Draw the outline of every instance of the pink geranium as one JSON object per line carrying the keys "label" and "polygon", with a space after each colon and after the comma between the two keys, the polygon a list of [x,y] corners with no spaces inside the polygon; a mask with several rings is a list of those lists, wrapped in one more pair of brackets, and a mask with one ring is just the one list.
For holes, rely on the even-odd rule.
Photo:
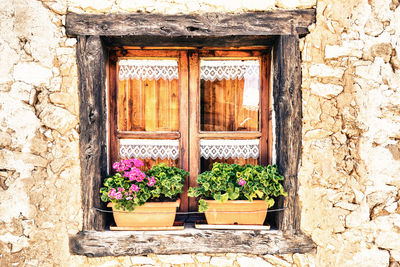
{"label": "pink geranium", "polygon": [[244,179],[240,179],[238,182],[239,185],[244,186],[245,186],[246,182]]}
{"label": "pink geranium", "polygon": [[130,190],[134,192],[138,192],[140,190],[139,186],[138,186],[134,184],[132,184],[130,188]]}
{"label": "pink geranium", "polygon": [[156,182],[156,180],[154,176],[150,178],[148,176],[147,180],[148,179],[147,185],[150,187],[154,186],[154,185]]}

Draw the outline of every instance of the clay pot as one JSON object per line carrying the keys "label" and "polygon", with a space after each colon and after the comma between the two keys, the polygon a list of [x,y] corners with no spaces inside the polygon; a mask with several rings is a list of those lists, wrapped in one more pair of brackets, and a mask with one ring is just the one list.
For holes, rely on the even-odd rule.
{"label": "clay pot", "polygon": [[137,206],[134,211],[129,211],[119,210],[115,208],[113,203],[108,203],[107,207],[112,207],[113,211],[113,216],[117,227],[169,227],[173,226],[175,218],[177,208],[181,204],[179,199],[174,202],[148,202],[141,206]]}
{"label": "clay pot", "polygon": [[268,205],[265,200],[253,200],[252,202],[244,200],[239,200],[229,201],[222,203],[215,200],[206,200],[208,207],[207,211],[205,211],[205,216],[208,224],[213,225],[232,225],[236,224],[241,225],[263,225],[267,213]]}

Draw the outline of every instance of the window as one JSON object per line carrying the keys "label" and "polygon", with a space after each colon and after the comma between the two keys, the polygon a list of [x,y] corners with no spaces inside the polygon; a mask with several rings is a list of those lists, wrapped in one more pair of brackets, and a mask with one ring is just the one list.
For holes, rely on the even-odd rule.
{"label": "window", "polygon": [[211,168],[213,162],[224,162],[242,164],[260,164],[265,165],[271,162],[272,136],[270,114],[270,93],[269,89],[270,71],[270,49],[266,47],[247,48],[233,50],[225,49],[147,49],[117,49],[110,51],[110,58],[114,59],[109,65],[109,73],[110,163],[123,158],[135,157],[144,160],[146,169],[155,164],[161,162],[180,167],[190,172],[190,176],[181,197],[181,211],[194,211],[198,208],[195,199],[187,197],[187,187],[196,185],[197,174]]}
{"label": "window", "polygon": [[[306,253],[316,248],[311,239],[300,233],[300,208],[297,195],[298,188],[297,173],[301,152],[302,107],[299,38],[308,33],[307,27],[316,21],[315,9],[287,10],[233,14],[224,13],[167,15],[155,14],[106,14],[102,15],[70,13],[66,15],[66,35],[77,38],[77,61],[79,77],[80,111],[80,156],[82,191],[83,230],[77,234],[70,237],[70,251],[76,254],[91,256],[121,256],[141,254],[178,254],[202,252],[207,253],[223,253],[227,252],[265,254]],[[107,215],[94,209],[102,206],[98,193],[103,179],[107,173],[107,141],[108,114],[107,109],[107,77],[112,78],[117,73],[107,73],[109,65],[118,59],[110,57],[108,51],[127,46],[145,47],[164,46],[175,47],[179,46],[196,47],[236,47],[257,45],[271,46],[271,88],[275,126],[273,130],[275,142],[276,162],[285,178],[284,185],[289,197],[278,201],[280,206],[286,208],[281,212],[277,213],[278,231],[269,231],[265,233],[257,231],[241,231],[240,238],[237,232],[227,231],[208,231],[188,229],[179,233],[151,233],[113,232],[107,231]],[[186,64],[193,62],[196,57],[191,55],[191,51],[187,51],[187,56],[179,59],[188,59]],[[188,96],[182,97],[190,103],[195,100]],[[189,78],[186,83],[190,84],[194,81]]]}

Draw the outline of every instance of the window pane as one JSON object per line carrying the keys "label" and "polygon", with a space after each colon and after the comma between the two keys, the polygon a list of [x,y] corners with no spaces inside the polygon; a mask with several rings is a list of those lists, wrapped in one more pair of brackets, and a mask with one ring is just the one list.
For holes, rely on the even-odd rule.
{"label": "window pane", "polygon": [[178,72],[178,65],[176,60],[119,60],[119,67],[118,94],[117,104],[118,108],[118,127],[119,131],[177,131],[179,128],[179,95]]}
{"label": "window pane", "polygon": [[260,78],[259,71],[260,65],[258,60],[201,60],[200,65],[201,73],[200,75],[201,105],[200,109],[201,113],[201,122],[200,131],[259,131],[259,90]]}

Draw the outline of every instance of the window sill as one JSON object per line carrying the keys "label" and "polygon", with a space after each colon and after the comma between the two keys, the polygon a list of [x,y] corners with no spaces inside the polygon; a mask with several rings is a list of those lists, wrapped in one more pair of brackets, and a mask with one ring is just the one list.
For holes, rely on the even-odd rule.
{"label": "window sill", "polygon": [[117,256],[142,255],[149,254],[176,254],[199,253],[233,253],[272,254],[305,253],[317,248],[311,239],[302,233],[283,232],[278,230],[270,230],[266,231],[260,230],[199,230],[190,225],[185,225],[185,229],[180,231],[83,231],[69,238],[70,249],[73,254],[84,255],[90,257]]}

